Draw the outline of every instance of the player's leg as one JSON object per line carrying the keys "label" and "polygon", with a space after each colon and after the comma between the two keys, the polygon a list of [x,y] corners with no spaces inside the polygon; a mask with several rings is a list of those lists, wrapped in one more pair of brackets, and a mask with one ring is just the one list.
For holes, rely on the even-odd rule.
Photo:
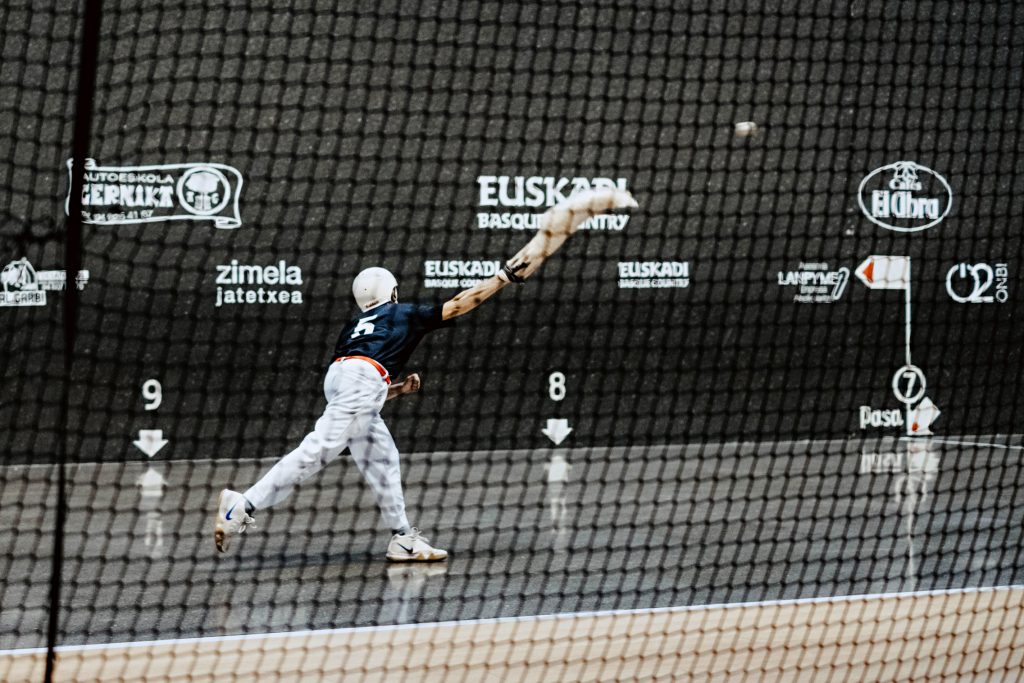
{"label": "player's leg", "polygon": [[318,472],[337,457],[353,437],[367,430],[386,396],[386,387],[376,374],[369,374],[360,362],[343,362],[332,365],[325,378],[324,389],[328,404],[313,431],[306,436],[298,447],[283,458],[255,484],[245,492],[244,496],[254,508],[261,509],[275,505],[288,496],[296,486]]}
{"label": "player's leg", "polygon": [[432,547],[417,529],[411,527],[406,516],[398,449],[383,419],[377,414],[372,419],[367,429],[349,442],[353,460],[372,490],[384,521],[392,531],[394,535],[388,547],[387,558],[394,561],[432,561],[445,559],[448,555],[445,550]]}
{"label": "player's leg", "polygon": [[394,531],[408,530],[410,526],[406,515],[399,460],[399,453],[392,437],[379,414],[372,417],[367,428],[360,435],[349,442],[352,458],[372,491],[385,523]]}
{"label": "player's leg", "polygon": [[324,384],[328,405],[312,431],[306,436],[298,447],[286,455],[255,484],[243,493],[229,490],[222,491],[215,530],[215,539],[218,549],[224,552],[227,548],[230,536],[244,531],[245,527],[253,522],[250,512],[277,504],[289,495],[297,485],[314,475],[336,458],[346,446],[352,435],[366,429],[383,400],[379,378],[367,377],[349,364],[339,363],[330,367]]}
{"label": "player's leg", "polygon": [[[350,433],[359,427],[360,415],[350,413],[343,408],[329,405],[317,423],[313,431],[306,436],[298,447],[283,457],[257,482],[242,494],[254,509],[262,509],[278,504],[293,492],[294,488],[317,473],[331,462],[335,460],[344,448]],[[362,421],[367,422],[369,417],[364,414]]]}

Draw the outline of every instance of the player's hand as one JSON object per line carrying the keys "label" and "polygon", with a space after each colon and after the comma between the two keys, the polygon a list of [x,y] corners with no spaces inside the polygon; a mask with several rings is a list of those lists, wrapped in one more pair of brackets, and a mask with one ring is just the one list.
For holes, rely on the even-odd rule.
{"label": "player's hand", "polygon": [[519,275],[519,271],[526,269],[530,264],[524,261],[513,267],[511,261],[505,263],[499,271],[497,275],[500,279],[507,283],[512,283],[521,284],[525,283],[525,278]]}
{"label": "player's hand", "polygon": [[414,393],[420,389],[422,385],[421,379],[418,373],[412,373],[406,377],[403,383],[403,393]]}

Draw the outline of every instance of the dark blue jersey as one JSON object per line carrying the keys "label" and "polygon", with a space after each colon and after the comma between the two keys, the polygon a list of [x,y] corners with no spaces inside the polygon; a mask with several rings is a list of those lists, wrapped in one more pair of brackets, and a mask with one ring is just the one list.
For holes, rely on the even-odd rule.
{"label": "dark blue jersey", "polygon": [[385,367],[393,378],[400,374],[413,351],[426,333],[441,327],[454,324],[454,320],[442,321],[443,305],[425,305],[394,303],[389,302],[375,307],[362,313],[345,326],[339,336],[335,347],[334,358],[345,356],[360,355],[370,357]]}

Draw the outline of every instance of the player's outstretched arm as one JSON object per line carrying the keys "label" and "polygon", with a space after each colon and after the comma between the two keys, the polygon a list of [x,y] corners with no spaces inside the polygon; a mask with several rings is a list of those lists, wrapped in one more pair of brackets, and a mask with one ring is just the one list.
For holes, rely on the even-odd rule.
{"label": "player's outstretched arm", "polygon": [[590,217],[612,209],[636,207],[638,202],[627,192],[613,188],[601,188],[577,193],[548,209],[541,217],[538,233],[515,255],[505,265],[498,274],[460,293],[444,304],[442,318],[446,320],[468,313],[512,281],[521,284],[532,274]]}
{"label": "player's outstretched arm", "polygon": [[390,400],[402,395],[418,391],[422,385],[420,377],[417,373],[412,373],[406,377],[402,382],[395,382],[390,385],[388,389],[386,400]]}
{"label": "player's outstretched arm", "polygon": [[508,284],[508,280],[495,275],[456,295],[443,305],[442,318],[446,320],[460,316],[472,310],[499,291]]}

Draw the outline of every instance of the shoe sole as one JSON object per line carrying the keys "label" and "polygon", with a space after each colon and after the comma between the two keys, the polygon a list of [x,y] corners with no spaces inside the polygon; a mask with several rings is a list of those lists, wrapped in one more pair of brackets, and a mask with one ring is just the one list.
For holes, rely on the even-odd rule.
{"label": "shoe sole", "polygon": [[431,556],[426,556],[422,553],[415,555],[396,555],[389,553],[385,557],[392,562],[439,562],[447,559],[447,552],[443,555],[435,557]]}
{"label": "shoe sole", "polygon": [[214,538],[216,546],[219,552],[223,553],[227,552],[229,545],[229,536],[222,528],[217,528],[214,533]]}
{"label": "shoe sole", "polygon": [[224,553],[228,550],[230,542],[230,535],[226,533],[221,524],[221,511],[223,507],[224,490],[219,495],[217,505],[218,509],[215,520],[215,527],[214,538],[215,544],[219,552]]}

